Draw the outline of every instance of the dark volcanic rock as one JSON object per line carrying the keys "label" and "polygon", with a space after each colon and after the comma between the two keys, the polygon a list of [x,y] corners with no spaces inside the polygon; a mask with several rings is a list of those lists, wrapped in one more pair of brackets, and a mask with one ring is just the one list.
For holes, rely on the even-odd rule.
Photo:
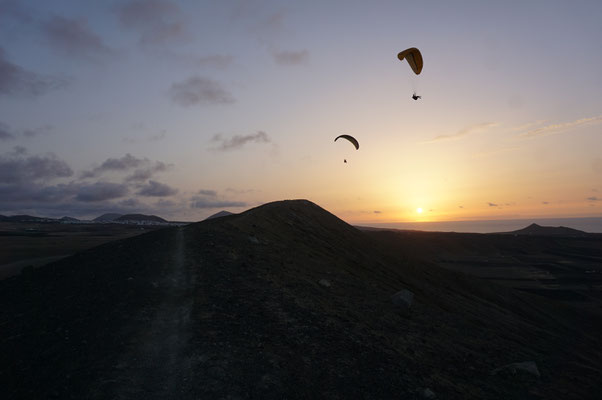
{"label": "dark volcanic rock", "polygon": [[[533,296],[405,258],[396,247],[377,241],[305,199],[272,203],[226,218],[218,218],[178,228],[168,228],[101,246],[0,283],[0,384],[4,398],[113,398],[144,399],[249,398],[271,399],[424,398],[427,389],[441,399],[523,399],[536,392],[547,398],[563,398],[563,393],[573,393],[580,398],[596,398],[600,392],[601,354],[598,331],[584,332],[571,311]],[[542,379],[511,382],[488,372],[518,359],[543,360]],[[421,300],[412,304],[412,317],[400,314],[390,295],[406,288]],[[319,283],[320,279],[332,283],[329,288]]]}
{"label": "dark volcanic rock", "polygon": [[106,213],[94,219],[93,221],[98,222],[109,222],[114,220],[122,216],[122,214],[112,213]]}
{"label": "dark volcanic rock", "polygon": [[141,222],[145,221],[150,222],[167,223],[168,222],[164,219],[154,215],[134,214],[126,214],[114,219],[114,221],[118,222],[135,221]]}
{"label": "dark volcanic rock", "polygon": [[234,214],[228,211],[222,210],[206,218],[206,220],[223,217],[226,216],[232,215]]}
{"label": "dark volcanic rock", "polygon": [[510,232],[507,234],[524,235],[554,236],[587,236],[588,233],[578,230],[562,226],[558,227],[541,226],[534,223],[522,229]]}

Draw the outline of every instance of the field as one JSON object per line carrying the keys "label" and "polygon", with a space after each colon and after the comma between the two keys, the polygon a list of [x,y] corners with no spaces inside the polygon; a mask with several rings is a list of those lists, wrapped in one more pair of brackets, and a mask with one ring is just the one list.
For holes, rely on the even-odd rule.
{"label": "field", "polygon": [[379,240],[391,242],[399,251],[407,256],[431,262],[439,266],[551,299],[579,303],[583,306],[590,304],[599,307],[602,303],[602,234],[591,234],[584,237],[511,235],[505,234],[482,234],[439,232],[402,231],[370,231]]}
{"label": "field", "polygon": [[38,267],[90,248],[115,240],[130,237],[164,227],[151,225],[145,226],[118,224],[74,224],[19,222],[0,222],[0,280],[19,273],[24,268],[29,266]]}

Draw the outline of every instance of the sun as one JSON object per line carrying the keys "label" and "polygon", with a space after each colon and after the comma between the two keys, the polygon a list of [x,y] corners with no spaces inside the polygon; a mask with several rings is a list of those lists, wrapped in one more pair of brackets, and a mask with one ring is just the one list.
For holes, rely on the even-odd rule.
{"label": "sun", "polygon": [[416,212],[420,214],[423,212],[423,209],[420,207],[416,209]]}

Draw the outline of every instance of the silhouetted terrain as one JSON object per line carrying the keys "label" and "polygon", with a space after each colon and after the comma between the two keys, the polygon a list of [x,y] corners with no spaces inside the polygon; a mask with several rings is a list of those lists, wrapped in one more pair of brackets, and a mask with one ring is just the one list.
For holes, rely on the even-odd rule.
{"label": "silhouetted terrain", "polygon": [[[8,398],[122,398],[126,399],[265,398],[357,398],[526,399],[596,399],[602,389],[601,310],[580,308],[578,303],[558,302],[449,270],[421,258],[431,243],[431,237],[405,237],[395,232],[361,232],[309,201],[297,200],[271,203],[245,212],[177,228],[168,228],[107,244],[0,282],[0,386]],[[497,369],[510,363],[535,361],[540,376],[523,372]],[[479,246],[470,242],[458,245],[455,237],[440,236],[441,252],[455,253],[459,246]],[[390,297],[402,289],[415,294],[410,309],[394,304]],[[527,245],[507,251],[519,253],[532,249]],[[493,241],[512,236],[487,236]]]}
{"label": "silhouetted terrain", "polygon": [[121,216],[114,219],[113,221],[119,222],[124,221],[146,221],[155,222],[166,223],[168,222],[164,219],[160,217],[154,215],[134,214],[126,214]]}
{"label": "silhouetted terrain", "polygon": [[213,214],[206,218],[206,219],[210,219],[222,217],[232,215],[234,214],[228,211],[223,210]]}
{"label": "silhouetted terrain", "polygon": [[578,230],[562,226],[556,227],[541,226],[534,223],[522,229],[506,233],[508,234],[525,235],[554,236],[587,236],[588,233]]}
{"label": "silhouetted terrain", "polygon": [[87,249],[118,239],[134,236],[151,230],[163,228],[163,226],[155,225],[146,225],[142,227],[135,225],[117,224],[80,223],[41,222],[14,222],[0,221],[0,280],[19,273],[23,268],[38,267]]}
{"label": "silhouetted terrain", "polygon": [[122,214],[114,213],[107,213],[100,215],[100,216],[93,219],[93,221],[98,222],[106,222],[113,221],[118,218],[122,216]]}

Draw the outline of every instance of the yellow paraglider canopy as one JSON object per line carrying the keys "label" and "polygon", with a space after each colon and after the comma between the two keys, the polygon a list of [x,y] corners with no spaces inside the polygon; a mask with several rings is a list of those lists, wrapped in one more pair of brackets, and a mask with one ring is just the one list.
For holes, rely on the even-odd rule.
{"label": "yellow paraglider canopy", "polygon": [[420,52],[417,48],[412,47],[405,50],[399,53],[398,54],[398,58],[401,62],[405,58],[412,69],[417,75],[421,73],[423,66],[423,60],[422,56]]}

